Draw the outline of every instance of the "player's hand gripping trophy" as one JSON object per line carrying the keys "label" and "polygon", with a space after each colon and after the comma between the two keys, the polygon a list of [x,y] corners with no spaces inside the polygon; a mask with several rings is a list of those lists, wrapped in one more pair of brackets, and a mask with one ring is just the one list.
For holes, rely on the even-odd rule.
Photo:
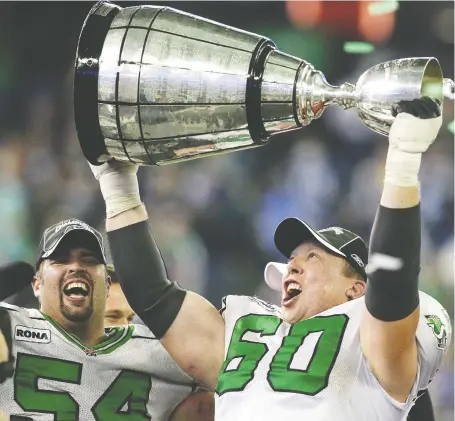
{"label": "player's hand gripping trophy", "polygon": [[434,58],[405,58],[376,65],[365,72],[355,85],[346,83],[339,87],[328,84],[323,74],[306,61],[279,51],[270,39],[243,31],[164,6],[140,6],[121,8],[110,3],[99,2],[91,10],[85,22],[80,36],[75,67],[74,95],[76,127],[84,154],[91,164],[100,164],[112,158],[142,165],[162,165],[205,156],[260,146],[284,132],[301,128],[320,116],[329,105],[338,105],[346,109],[354,107],[365,124],[376,132],[386,135],[394,119],[391,113],[392,105],[401,100],[410,100],[426,96],[443,101],[443,87],[454,83],[443,77],[439,62]]}

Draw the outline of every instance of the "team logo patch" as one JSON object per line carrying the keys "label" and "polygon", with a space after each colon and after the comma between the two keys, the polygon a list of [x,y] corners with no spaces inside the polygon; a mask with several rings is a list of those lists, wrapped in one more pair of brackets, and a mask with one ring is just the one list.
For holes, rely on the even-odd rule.
{"label": "team logo patch", "polygon": [[427,324],[432,330],[434,334],[437,339],[437,347],[442,350],[445,350],[447,347],[448,337],[448,333],[446,325],[442,322],[439,316],[433,315],[424,315],[427,320]]}
{"label": "team logo patch", "polygon": [[50,330],[46,329],[40,329],[28,327],[17,325],[15,328],[15,339],[19,341],[24,341],[38,343],[50,343],[51,339],[51,334]]}

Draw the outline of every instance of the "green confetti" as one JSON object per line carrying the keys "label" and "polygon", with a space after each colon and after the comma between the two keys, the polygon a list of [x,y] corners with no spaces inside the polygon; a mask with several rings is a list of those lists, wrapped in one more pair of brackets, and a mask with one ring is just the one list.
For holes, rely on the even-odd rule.
{"label": "green confetti", "polygon": [[397,0],[383,0],[381,1],[377,1],[373,2],[368,6],[368,10],[370,15],[380,15],[394,12],[399,9],[399,4]]}
{"label": "green confetti", "polygon": [[344,53],[345,52],[349,54],[368,54],[374,52],[375,48],[372,44],[365,42],[345,42],[343,46]]}
{"label": "green confetti", "polygon": [[455,132],[455,121],[453,121],[448,124],[447,128],[453,135]]}

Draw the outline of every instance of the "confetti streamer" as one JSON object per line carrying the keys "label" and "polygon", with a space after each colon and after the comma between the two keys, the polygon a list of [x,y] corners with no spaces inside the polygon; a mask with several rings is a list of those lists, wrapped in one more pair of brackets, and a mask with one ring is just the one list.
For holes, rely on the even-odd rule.
{"label": "confetti streamer", "polygon": [[371,3],[368,7],[368,11],[370,15],[381,15],[394,12],[398,10],[399,8],[399,2],[396,0],[385,0],[381,1],[375,1]]}
{"label": "confetti streamer", "polygon": [[344,53],[345,52],[351,54],[367,54],[372,53],[375,49],[375,48],[372,44],[365,42],[345,42],[343,46]]}

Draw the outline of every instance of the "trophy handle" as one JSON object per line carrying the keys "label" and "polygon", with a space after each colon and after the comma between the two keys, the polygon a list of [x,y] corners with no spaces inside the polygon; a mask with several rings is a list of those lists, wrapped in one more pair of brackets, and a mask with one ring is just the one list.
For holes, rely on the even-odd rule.
{"label": "trophy handle", "polygon": [[445,97],[452,100],[455,99],[455,85],[454,81],[448,78],[444,78],[443,81],[443,91],[444,97]]}

